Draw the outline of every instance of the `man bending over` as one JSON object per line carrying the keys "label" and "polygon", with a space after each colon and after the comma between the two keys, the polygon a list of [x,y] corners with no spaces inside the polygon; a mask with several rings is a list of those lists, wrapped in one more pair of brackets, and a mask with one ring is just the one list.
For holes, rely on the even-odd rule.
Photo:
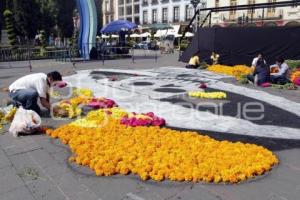
{"label": "man bending over", "polygon": [[49,100],[49,88],[57,82],[62,81],[62,77],[60,73],[56,71],[54,71],[47,74],[41,73],[32,74],[24,76],[17,80],[9,86],[9,95],[12,100],[18,105],[22,105],[23,108],[29,110],[33,110],[38,113],[40,113],[40,108],[38,104],[38,99],[40,99],[41,105],[50,111],[51,106]]}

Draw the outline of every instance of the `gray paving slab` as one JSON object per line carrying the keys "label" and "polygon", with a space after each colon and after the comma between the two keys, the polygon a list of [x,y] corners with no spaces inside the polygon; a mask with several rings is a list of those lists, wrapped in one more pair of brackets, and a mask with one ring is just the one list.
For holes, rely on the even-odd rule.
{"label": "gray paving slab", "polygon": [[11,163],[2,149],[0,149],[0,169],[3,168],[12,166],[11,165]]}
{"label": "gray paving slab", "polygon": [[0,187],[0,195],[18,188],[25,185],[24,184],[24,183],[13,168],[9,167],[5,167],[5,168],[0,169],[0,182],[1,186]]}
{"label": "gray paving slab", "polygon": [[23,186],[18,188],[17,188],[11,191],[1,194],[0,195],[0,199],[3,200],[36,200],[31,194],[28,190],[27,187]]}
{"label": "gray paving slab", "polygon": [[45,135],[41,135],[39,136],[34,136],[33,139],[36,143],[40,145],[44,150],[51,154],[60,152],[67,149],[66,148],[66,147],[58,144],[58,139],[57,141]]}
{"label": "gray paving slab", "polygon": [[67,199],[67,198],[61,190],[56,185],[49,181],[40,180],[36,180],[27,184],[27,186],[31,193],[35,198],[35,199],[42,200],[63,200]]}
{"label": "gray paving slab", "polygon": [[32,140],[32,138],[27,136],[15,138],[10,134],[0,135],[0,144],[2,148],[8,156],[27,152],[39,149],[42,147]]}
{"label": "gray paving slab", "polygon": [[39,167],[44,169],[45,167],[49,167],[53,165],[57,164],[56,160],[47,152],[43,149],[36,149],[38,150],[28,152],[27,154],[32,158],[34,162],[39,164]]}
{"label": "gray paving slab", "polygon": [[69,199],[76,200],[98,200],[99,198],[96,194],[85,185],[80,183],[74,178],[72,174],[68,173],[61,176],[59,179],[55,180],[55,181],[59,187]]}
{"label": "gray paving slab", "polygon": [[29,183],[33,181],[38,179],[45,180],[45,181],[48,180],[48,177],[44,174],[42,164],[37,162],[36,161],[32,156],[27,153],[22,153],[24,154],[18,154],[10,156],[9,159],[10,159],[12,163],[14,168],[15,168],[18,175],[19,176],[23,179],[25,183]]}

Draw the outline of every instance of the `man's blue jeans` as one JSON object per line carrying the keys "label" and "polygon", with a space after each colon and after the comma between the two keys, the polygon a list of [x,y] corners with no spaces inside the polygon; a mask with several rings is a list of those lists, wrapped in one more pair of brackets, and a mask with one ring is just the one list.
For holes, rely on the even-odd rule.
{"label": "man's blue jeans", "polygon": [[285,75],[275,76],[271,75],[271,82],[275,84],[278,84],[283,85],[287,83],[289,83],[289,81],[286,77]]}
{"label": "man's blue jeans", "polygon": [[10,98],[18,105],[22,105],[23,108],[28,110],[32,110],[38,113],[40,113],[40,108],[37,103],[39,96],[37,92],[33,89],[22,89],[20,90],[19,90],[12,92],[9,93]]}

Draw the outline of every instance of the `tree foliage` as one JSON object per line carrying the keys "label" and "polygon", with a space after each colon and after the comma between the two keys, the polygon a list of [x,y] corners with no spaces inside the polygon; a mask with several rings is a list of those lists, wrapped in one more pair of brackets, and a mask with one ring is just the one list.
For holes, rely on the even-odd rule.
{"label": "tree foliage", "polygon": [[39,28],[39,18],[41,14],[39,4],[34,0],[13,0],[14,12],[16,27],[18,34],[22,36],[27,36],[28,38],[32,38],[36,35]]}
{"label": "tree foliage", "polygon": [[73,12],[76,7],[76,1],[72,0],[65,1],[57,0],[53,0],[57,3],[56,4],[58,10],[57,17],[57,21],[58,31],[60,35],[60,36],[69,38],[72,37],[73,31]]}
{"label": "tree foliage", "polygon": [[[1,29],[1,25],[4,29],[4,17],[2,14],[5,8],[9,8],[13,14],[13,21],[15,29],[15,35],[21,36],[23,38],[33,39],[39,31],[44,30],[46,38],[51,34],[62,37],[71,38],[73,35],[73,14],[76,7],[76,0],[0,0],[0,31]],[[95,0],[96,5],[97,9],[98,27],[98,31],[101,27],[102,23],[102,0]]]}
{"label": "tree foliage", "polygon": [[4,11],[3,15],[5,19],[5,23],[8,36],[9,44],[13,46],[17,43],[15,31],[14,22],[13,13],[9,10],[8,9]]}

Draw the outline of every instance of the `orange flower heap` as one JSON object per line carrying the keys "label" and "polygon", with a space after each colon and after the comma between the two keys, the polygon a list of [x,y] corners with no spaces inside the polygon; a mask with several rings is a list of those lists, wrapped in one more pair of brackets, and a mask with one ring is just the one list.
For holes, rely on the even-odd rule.
{"label": "orange flower heap", "polygon": [[212,65],[207,68],[207,70],[214,72],[231,76],[234,76],[238,81],[242,76],[250,74],[253,72],[253,69],[245,65],[239,65],[231,66],[221,65],[217,64],[219,65]]}
{"label": "orange flower heap", "polygon": [[121,174],[125,175],[131,173],[139,175],[143,181],[150,178],[156,181],[167,179],[174,181],[192,181],[196,182],[201,181],[218,183],[223,182],[237,183],[269,171],[272,167],[278,163],[278,159],[273,155],[271,151],[259,146],[251,144],[234,143],[226,141],[217,141],[207,136],[202,136],[195,132],[182,132],[165,128],[153,127],[127,127],[119,124],[119,120],[109,115],[109,119],[105,126],[100,126],[96,128],[88,128],[71,125],[65,125],[55,130],[48,130],[47,134],[54,138],[59,138],[63,143],[68,144],[75,156],[69,159],[79,164],[89,167],[99,176],[108,176],[116,174]]}
{"label": "orange flower heap", "polygon": [[298,71],[294,71],[291,75],[291,81],[294,82],[295,82],[297,78],[300,78],[300,68]]}

